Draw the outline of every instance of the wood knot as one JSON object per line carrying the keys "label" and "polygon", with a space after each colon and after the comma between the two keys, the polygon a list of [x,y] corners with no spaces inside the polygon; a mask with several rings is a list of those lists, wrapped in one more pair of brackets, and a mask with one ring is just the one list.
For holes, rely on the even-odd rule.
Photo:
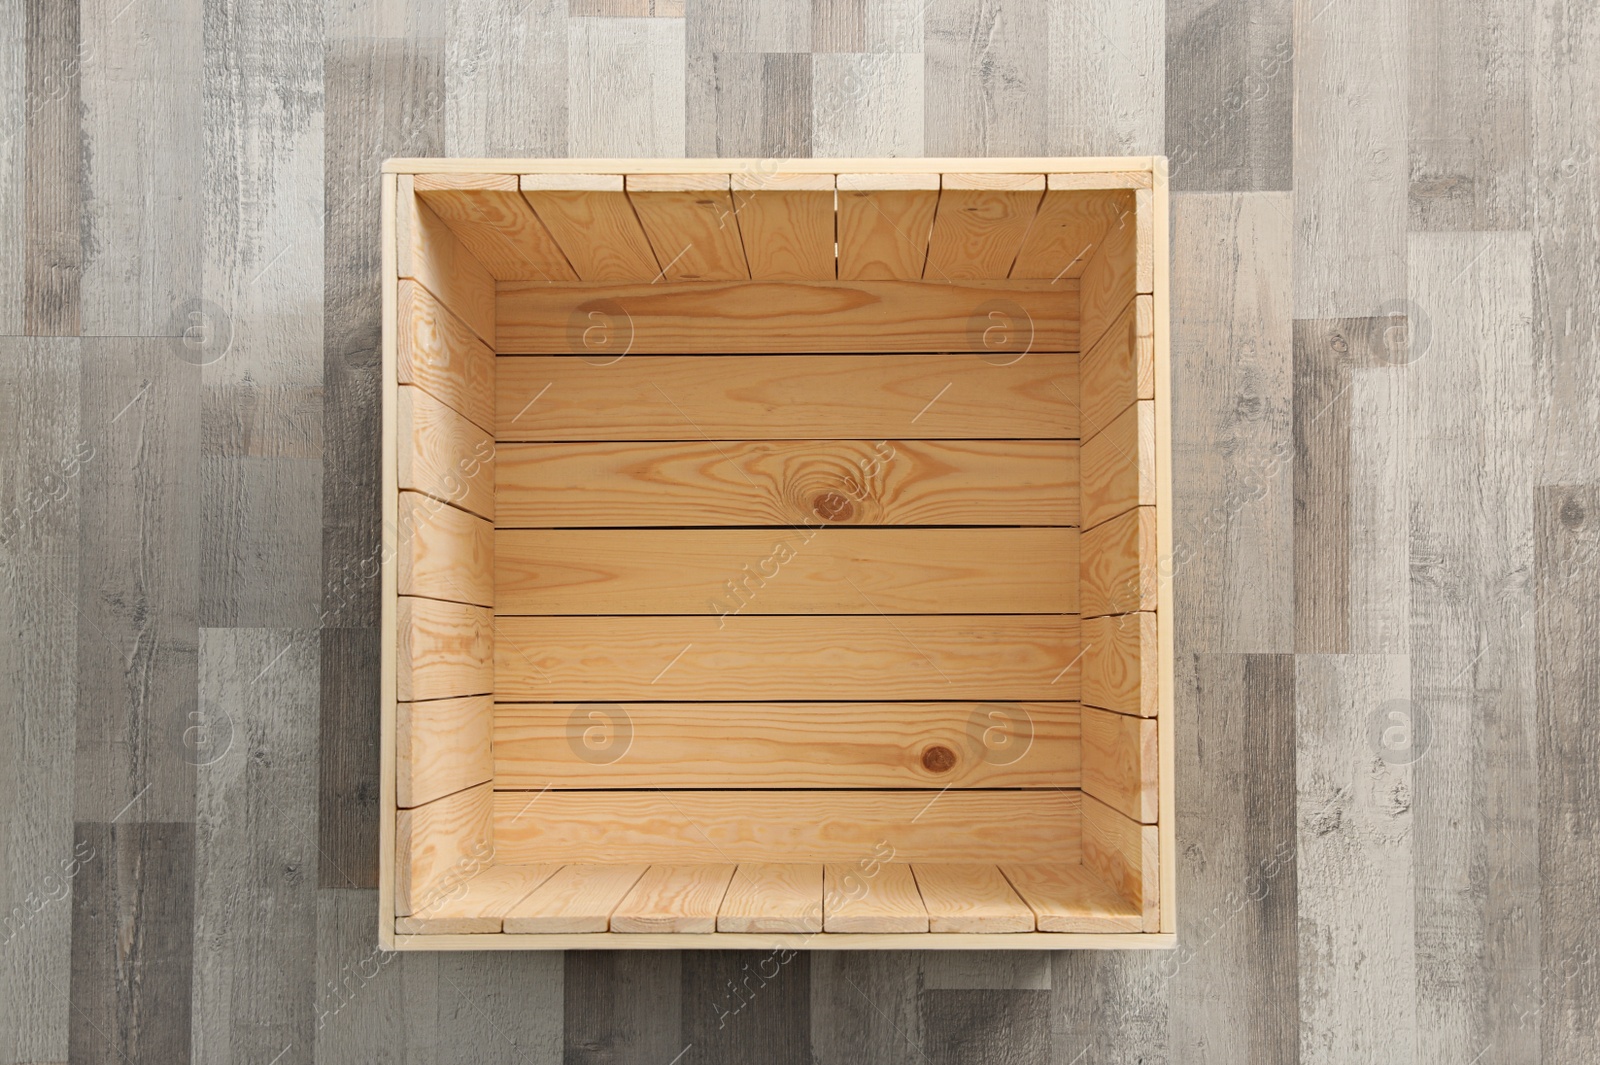
{"label": "wood knot", "polygon": [[948,747],[941,745],[934,745],[925,749],[922,753],[921,760],[924,768],[933,773],[946,773],[956,765],[957,755]]}
{"label": "wood knot", "polygon": [[812,499],[813,512],[820,518],[826,521],[848,521],[853,516],[854,508],[850,499],[841,492],[831,491],[819,494]]}

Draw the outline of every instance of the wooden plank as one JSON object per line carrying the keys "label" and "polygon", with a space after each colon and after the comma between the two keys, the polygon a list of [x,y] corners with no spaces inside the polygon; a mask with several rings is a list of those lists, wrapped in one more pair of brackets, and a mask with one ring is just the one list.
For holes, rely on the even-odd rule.
{"label": "wooden plank", "polygon": [[1122,714],[1083,706],[1082,713],[1082,789],[1123,815],[1145,824],[1154,824],[1157,819],[1157,738],[1155,720]]}
{"label": "wooden plank", "polygon": [[510,175],[416,175],[415,194],[449,226],[461,242],[496,280],[573,281],[579,278],[560,247],[520,193],[517,178]]}
{"label": "wooden plank", "polygon": [[666,865],[651,865],[611,914],[610,930],[616,932],[663,933],[715,932],[718,911],[735,869],[731,864]]}
{"label": "wooden plank", "polygon": [[1143,922],[1139,909],[1082,866],[1053,863],[1041,865],[1002,865],[1001,871],[1031,910],[1039,932],[1078,933],[1140,932]]}
{"label": "wooden plank", "polygon": [[1038,353],[1003,366],[962,355],[923,355],[914,357],[769,355],[732,358],[668,356],[628,358],[602,368],[580,359],[545,357],[502,357],[499,364],[497,435],[500,440],[609,440],[624,432],[633,440],[786,440],[819,439],[884,440],[910,432],[936,439],[1070,439],[1077,435],[1076,355]]}
{"label": "wooden plank", "polygon": [[489,695],[397,703],[395,743],[397,805],[402,808],[419,806],[448,794],[488,781],[494,776],[494,756],[491,745],[494,725],[494,706]]}
{"label": "wooden plank", "polygon": [[414,194],[414,177],[403,176],[399,179],[396,220],[397,269],[399,278],[415,280],[430,291],[444,307],[463,321],[481,340],[492,348],[495,344],[495,279],[478,259],[469,252],[443,220]]}
{"label": "wooden plank", "polygon": [[942,175],[938,207],[932,230],[923,277],[931,281],[950,281],[996,279],[1008,277],[1037,211],[1046,185],[1043,174],[996,175],[949,173]]}
{"label": "wooden plank", "polygon": [[832,175],[761,172],[732,174],[732,198],[738,218],[738,225],[750,278],[757,280],[832,280],[836,277],[835,254],[835,195]]}
{"label": "wooden plank", "polygon": [[1078,281],[966,281],[944,284],[890,280],[856,281],[707,281],[695,284],[594,286],[505,282],[498,289],[499,354],[588,354],[583,333],[592,311],[601,310],[632,343],[626,350],[652,354],[916,352],[986,351],[987,306],[999,303],[1025,323],[1027,352],[1078,351]]}
{"label": "wooden plank", "polygon": [[1153,507],[1138,507],[1083,533],[1080,542],[1080,611],[1085,618],[1139,611],[1150,611],[1156,608],[1158,565],[1156,546],[1156,517]]}
{"label": "wooden plank", "polygon": [[399,493],[399,548],[397,557],[399,594],[493,607],[495,600],[495,535],[492,523],[416,492]]}
{"label": "wooden plank", "polygon": [[991,864],[919,864],[912,867],[932,932],[997,933],[1034,931],[1034,913],[1012,888],[996,866]]}
{"label": "wooden plank", "polygon": [[1153,401],[1140,401],[1126,409],[1094,437],[1084,440],[1080,454],[1081,495],[1084,527],[1092,528],[1137,506],[1154,506],[1156,477],[1155,407]]}
{"label": "wooden plank", "polygon": [[[1078,610],[1078,530],[1072,529],[827,528],[814,526],[800,529],[497,530],[487,564],[492,566],[493,604],[499,615],[888,614],[1069,614]],[[452,599],[465,593],[446,570],[430,586]],[[466,565],[461,546],[438,544],[436,562],[447,562],[454,548],[457,567]],[[440,521],[427,528],[449,535]]]}
{"label": "wooden plank", "polygon": [[889,933],[928,932],[929,922],[910,864],[873,863],[870,873],[858,863],[830,863],[825,866],[823,927],[827,933]]}
{"label": "wooden plank", "polygon": [[1157,830],[1154,825],[1144,825],[1117,812],[1090,795],[1083,794],[1081,808],[1081,840],[1082,866],[1136,907],[1140,915],[1142,931],[1156,931],[1159,924],[1158,899],[1158,853]]}
{"label": "wooden plank", "polygon": [[453,893],[490,863],[494,849],[491,825],[493,794],[490,784],[484,783],[412,809],[397,811],[396,836],[395,904],[397,917],[425,910]]}
{"label": "wooden plank", "polygon": [[1138,400],[1153,400],[1155,396],[1153,297],[1139,294],[1124,308],[1093,347],[1083,354],[1080,372],[1080,403],[1082,422],[1081,435],[1086,439],[1098,433],[1126,408]]}
{"label": "wooden plank", "polygon": [[502,444],[495,449],[496,517],[498,528],[795,525],[824,521],[836,525],[954,525],[1073,526],[1079,524],[1078,443],[1070,440],[842,441],[625,442]]}
{"label": "wooden plank", "polygon": [[861,788],[969,788],[1078,787],[1080,782],[1079,707],[1074,703],[846,702],[842,703],[614,703],[602,705],[500,703],[494,709],[493,773],[500,788]]}
{"label": "wooden plank", "polygon": [[455,889],[439,895],[427,908],[396,920],[396,932],[402,935],[480,934],[502,932],[504,915],[562,867],[556,864],[514,865],[497,865],[486,866]]}
{"label": "wooden plank", "polygon": [[1080,802],[1081,792],[1062,790],[956,790],[944,791],[816,791],[812,790],[706,791],[503,791],[496,793],[494,836],[497,861],[591,861],[600,856],[615,862],[706,862],[767,863],[856,862],[889,852],[897,862],[1078,862],[1080,858]]}
{"label": "wooden plank", "polygon": [[1108,229],[1081,275],[1081,338],[1086,348],[1096,343],[1121,311],[1136,294],[1151,293],[1153,285],[1153,190],[1139,189],[1116,193],[1116,220]]}
{"label": "wooden plank", "polygon": [[716,930],[720,932],[769,933],[817,933],[822,931],[823,899],[823,866],[819,864],[773,863],[740,863],[732,877],[718,912]]}
{"label": "wooden plank", "polygon": [[1079,633],[1077,616],[880,616],[794,617],[749,615],[719,629],[717,617],[700,618],[600,617],[503,617],[495,623],[495,692],[499,701],[685,700],[910,699],[1076,700],[1079,690]]}
{"label": "wooden plank", "polygon": [[399,488],[422,493],[490,520],[494,518],[494,438],[424,391],[413,386],[399,386],[396,394]]}
{"label": "wooden plank", "polygon": [[1061,175],[1049,175],[1049,184],[1009,274],[1014,279],[1042,278],[1051,280],[1080,277],[1107,230],[1115,224],[1118,215],[1117,196],[1103,188],[1092,191],[1062,187]]}
{"label": "wooden plank", "polygon": [[921,278],[927,257],[928,244],[939,199],[939,177],[935,174],[838,174],[837,179],[837,200],[838,276],[840,280],[908,280]]}
{"label": "wooden plank", "polygon": [[1158,676],[1158,621],[1155,612],[1140,612],[1084,619],[1082,625],[1082,700],[1084,704],[1122,713],[1153,717],[1157,712]]}
{"label": "wooden plank", "polygon": [[668,281],[705,281],[747,279],[749,274],[730,190],[730,177],[726,174],[685,175],[627,175],[625,190],[661,266],[663,275]]}
{"label": "wooden plank", "polygon": [[1090,190],[1102,191],[1117,189],[1148,189],[1153,187],[1153,176],[1150,168],[1140,170],[1128,170],[1117,172],[1064,172],[1047,174],[1047,189],[1053,191]]}
{"label": "wooden plank", "polygon": [[607,930],[611,912],[646,871],[644,864],[573,864],[565,866],[507,911],[503,923],[503,930],[508,933],[602,932]]}
{"label": "wooden plank", "polygon": [[399,383],[417,386],[485,430],[493,426],[496,360],[493,352],[458,318],[445,309],[429,291],[413,280],[400,280],[398,287],[397,370]]}
{"label": "wooden plank", "polygon": [[494,691],[494,618],[487,608],[425,599],[399,597],[397,607],[397,700],[410,701],[487,694]]}
{"label": "wooden plank", "polygon": [[548,229],[581,280],[589,282],[651,281],[662,272],[649,242],[626,195],[621,175],[559,175],[532,174],[520,176],[521,194]]}
{"label": "wooden plank", "polygon": [[[786,171],[809,173],[867,172],[901,174],[937,174],[954,171],[995,174],[1028,173],[1073,173],[1112,176],[1151,170],[1154,156],[1146,155],[1055,157],[993,157],[837,158],[784,158],[783,166]],[[443,159],[435,157],[393,157],[383,162],[383,172],[396,174],[435,173],[546,173],[550,174],[591,173],[597,169],[594,158],[519,157],[491,159]],[[622,175],[694,175],[713,170],[724,174],[772,167],[771,158],[606,158],[603,170]]]}

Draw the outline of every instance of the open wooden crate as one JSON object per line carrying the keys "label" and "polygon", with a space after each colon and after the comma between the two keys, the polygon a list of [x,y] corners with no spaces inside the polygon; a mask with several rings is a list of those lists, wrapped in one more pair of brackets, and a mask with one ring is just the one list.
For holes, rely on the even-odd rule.
{"label": "open wooden crate", "polygon": [[1171,556],[1164,159],[986,160],[391,160],[384,179],[384,443],[382,944],[399,949],[642,947],[921,948],[1161,947],[1174,943],[1170,591],[1159,559]]}

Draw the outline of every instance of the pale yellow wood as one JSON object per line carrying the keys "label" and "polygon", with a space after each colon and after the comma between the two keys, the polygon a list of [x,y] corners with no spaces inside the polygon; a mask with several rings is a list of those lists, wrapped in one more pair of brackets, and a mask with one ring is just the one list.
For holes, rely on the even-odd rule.
{"label": "pale yellow wood", "polygon": [[1080,785],[1079,705],[1073,703],[948,702],[822,703],[610,703],[600,706],[565,703],[501,703],[494,707],[494,778],[500,788],[892,788],[1072,788]]}
{"label": "pale yellow wood", "polygon": [[606,932],[612,911],[644,873],[647,866],[640,864],[571,864],[564,867],[507,910],[503,923],[504,931],[512,933]]}
{"label": "pale yellow wood", "polygon": [[422,389],[404,384],[397,387],[398,488],[422,493],[490,520],[494,518],[494,438]]}
{"label": "pale yellow wood", "polygon": [[1115,224],[1119,211],[1115,192],[1053,189],[1045,193],[1008,276],[1015,279],[1044,278],[1053,280],[1079,277],[1110,226]]}
{"label": "pale yellow wood", "polygon": [[1099,190],[1152,188],[1152,176],[1149,169],[1114,172],[1051,173],[1046,175],[1048,190]]}
{"label": "pale yellow wood", "polygon": [[700,168],[690,171],[664,169],[659,173],[626,173],[624,188],[629,192],[650,193],[709,192],[731,189],[733,169],[760,170],[760,166],[747,168]]}
{"label": "pale yellow wood", "polygon": [[1135,297],[1121,312],[1093,347],[1083,355],[1080,376],[1080,403],[1082,411],[1082,435],[1086,439],[1096,434],[1135,401],[1155,399],[1154,379],[1153,296],[1141,295]]}
{"label": "pale yellow wood", "polygon": [[919,864],[912,867],[928,918],[930,932],[982,933],[1005,933],[1034,931],[1034,914],[993,864]]}
{"label": "pale yellow wood", "polygon": [[1113,890],[1091,872],[1078,865],[1054,863],[1034,865],[1002,865],[1001,870],[1030,909],[1041,932],[1073,933],[1139,932],[1143,923],[1139,908]]}
{"label": "pale yellow wood", "polygon": [[[982,351],[998,361],[1001,355],[1079,350],[1078,280],[966,281],[947,284],[892,280],[822,281],[707,281],[677,284],[551,285],[508,281],[498,287],[499,354],[579,354],[607,362],[624,352],[657,354],[895,352]],[[1022,348],[992,353],[993,338],[984,339],[988,310],[997,306],[1010,313]],[[617,338],[605,351],[595,351],[584,335],[595,310],[606,316],[601,324]]]}
{"label": "pale yellow wood", "polygon": [[395,751],[396,757],[396,802],[402,808],[418,806],[493,778],[495,766],[491,745],[495,719],[491,695],[484,695],[397,704]]}
{"label": "pale yellow wood", "polygon": [[492,825],[493,793],[490,784],[484,783],[414,808],[396,811],[396,915],[403,916],[427,910],[453,894],[494,860]]}
{"label": "pale yellow wood", "polygon": [[822,175],[761,174],[749,175],[735,174],[733,180],[732,196],[750,278],[757,280],[832,280],[836,277],[834,192],[832,179]]}
{"label": "pale yellow wood", "polygon": [[1023,240],[1038,210],[1045,183],[1044,175],[985,175],[956,173],[943,175],[937,213],[933,225],[923,277],[932,282],[1007,278],[1022,246]]}
{"label": "pale yellow wood", "polygon": [[621,175],[574,175],[523,175],[520,180],[521,193],[564,252],[580,279],[590,282],[650,281],[660,274],[659,263],[623,189]]}
{"label": "pale yellow wood", "polygon": [[[1170,343],[1169,209],[1167,159],[1159,156],[1152,161],[1153,194],[1151,216],[1154,326],[1153,387],[1157,405],[1157,501],[1158,559],[1174,559],[1173,528],[1172,455]],[[1174,679],[1173,568],[1171,564],[1160,566],[1158,592],[1159,610],[1164,621],[1158,626],[1158,692],[1156,696],[1159,756],[1159,811],[1160,889],[1158,927],[1161,934],[1175,934],[1177,926],[1177,860],[1176,856]]]}
{"label": "pale yellow wood", "polygon": [[403,702],[493,693],[495,689],[494,658],[494,619],[488,608],[402,596],[398,598],[397,623],[397,698]]}
{"label": "pale yellow wood", "polygon": [[592,173],[648,176],[718,174],[781,168],[790,172],[823,173],[941,174],[947,172],[998,174],[1023,173],[1107,175],[1108,187],[1124,187],[1129,173],[1149,172],[1157,159],[1165,167],[1164,157],[1138,156],[1082,157],[998,157],[788,158],[781,159],[739,158],[471,158],[453,159],[392,157],[384,162],[383,172],[398,174],[425,173],[454,174],[500,173],[517,174],[585,174]]}
{"label": "pale yellow wood", "polygon": [[937,171],[917,173],[906,172],[856,173],[841,172],[835,176],[835,187],[841,191],[937,191],[941,188],[940,175]]}
{"label": "pale yellow wood", "polygon": [[[496,280],[571,281],[579,278],[553,237],[520,194],[517,178],[509,175],[484,175],[474,180],[451,175],[417,175],[416,193],[456,234],[461,243],[478,259]],[[468,187],[459,183],[464,180],[476,181]]]}
{"label": "pale yellow wood", "polygon": [[379,706],[380,728],[378,816],[377,937],[380,946],[391,951],[395,946],[396,819],[396,760],[397,544],[398,463],[397,414],[399,312],[396,219],[398,208],[398,177],[386,172],[380,181],[380,288],[382,312],[380,386],[379,404],[381,413],[379,535],[381,548],[379,582]]}
{"label": "pale yellow wood", "polygon": [[413,279],[429,290],[441,304],[465,323],[480,339],[491,347],[495,346],[495,280],[482,263],[466,249],[448,225],[414,194],[414,177],[401,177],[397,200],[396,231],[398,277]]}
{"label": "pale yellow wood", "polygon": [[667,281],[744,279],[749,277],[727,173],[690,175],[630,175],[625,182],[627,193]]}
{"label": "pale yellow wood", "polygon": [[401,492],[399,501],[398,594],[493,607],[495,590],[495,535],[492,523],[418,492]]}
{"label": "pale yellow wood", "polygon": [[519,186],[524,191],[595,192],[624,192],[624,178],[619,173],[530,173],[519,175]]}
{"label": "pale yellow wood", "polygon": [[426,288],[411,279],[398,282],[399,315],[397,333],[398,380],[401,384],[415,385],[485,430],[494,425],[495,355],[461,320],[445,309]]}
{"label": "pale yellow wood", "polygon": [[735,868],[732,864],[660,864],[651,866],[616,907],[611,916],[610,931],[622,933],[707,933],[716,931],[717,915]]}
{"label": "pale yellow wood", "polygon": [[500,617],[495,632],[496,697],[499,701],[922,699],[1077,700],[1079,693],[1079,625],[1077,616],[842,616],[818,618],[744,615],[719,627],[719,619],[708,612],[704,617]]}
{"label": "pale yellow wood", "polygon": [[446,191],[494,191],[517,190],[517,180],[513,175],[497,173],[420,173],[415,175],[414,188],[419,197]]}
{"label": "pale yellow wood", "polygon": [[1080,611],[1085,618],[1155,609],[1158,577],[1155,507],[1138,507],[1084,532],[1080,540]]}
{"label": "pale yellow wood", "polygon": [[1096,951],[1171,950],[1179,944],[1174,933],[1048,933],[974,934],[950,933],[851,934],[716,933],[667,935],[605,932],[555,935],[511,934],[415,936],[397,936],[398,949],[423,952],[483,950],[655,950],[718,949],[768,952],[785,950],[840,951],[977,950],[991,951],[1092,950]]}
{"label": "pale yellow wood", "polygon": [[1151,189],[1135,189],[1117,193],[1116,220],[1111,224],[1081,275],[1081,339],[1086,350],[1098,341],[1122,310],[1136,294],[1150,293],[1153,285],[1153,230],[1155,225]]}
{"label": "pale yellow wood", "polygon": [[1152,611],[1087,618],[1082,622],[1082,701],[1086,704],[1126,714],[1154,717],[1157,713],[1159,651],[1158,615]]}
{"label": "pale yellow wood", "polygon": [[1142,824],[1119,813],[1086,793],[1082,798],[1082,828],[1081,843],[1082,865],[1136,908],[1140,916],[1141,930],[1149,932],[1158,930],[1158,843],[1156,826]]}
{"label": "pale yellow wood", "polygon": [[728,862],[854,862],[875,857],[882,862],[1079,862],[1081,793],[1075,790],[931,790],[921,791],[850,790],[670,791],[499,791],[495,797],[494,839],[498,861]]}
{"label": "pale yellow wood", "polygon": [[404,935],[432,935],[501,932],[505,913],[561,868],[555,864],[540,865],[492,865],[483,869],[454,891],[443,894],[427,909],[396,920],[396,931]]}
{"label": "pale yellow wood", "polygon": [[1036,353],[1013,363],[998,366],[970,356],[782,355],[717,358],[674,356],[627,358],[608,366],[595,366],[582,359],[532,356],[499,358],[497,436],[502,441],[631,439],[688,441],[841,439],[883,441],[911,434],[930,439],[1059,439],[1077,436],[1077,355]]}
{"label": "pale yellow wood", "polygon": [[738,865],[719,909],[715,930],[726,933],[818,933],[822,931],[823,893],[823,868],[820,864],[773,863],[743,863]]}
{"label": "pale yellow wood", "polygon": [[[493,554],[471,563],[493,566],[493,603],[498,614],[568,615],[929,614],[941,613],[1012,614],[1076,613],[1078,608],[1078,529],[957,529],[817,527],[813,526],[787,529],[500,530],[494,534]],[[447,586],[448,571],[427,586],[448,599],[468,594],[466,588]],[[445,531],[452,539],[437,548],[442,562],[461,541],[453,529]]]}
{"label": "pale yellow wood", "polygon": [[1078,443],[1068,440],[701,441],[675,442],[500,444],[495,452],[496,517],[499,527],[611,527],[771,525],[932,525],[1076,526],[1079,522]]}
{"label": "pale yellow wood", "polygon": [[871,174],[841,174],[837,177],[838,193],[837,208],[838,276],[841,280],[921,279],[927,256],[928,243],[939,199],[939,175]]}
{"label": "pale yellow wood", "polygon": [[1098,433],[1084,441],[1080,454],[1081,490],[1084,528],[1093,528],[1137,506],[1155,506],[1155,415],[1153,401],[1143,400],[1127,408]]}
{"label": "pale yellow wood", "polygon": [[905,864],[849,862],[825,865],[824,896],[824,931],[830,933],[900,933],[929,931],[929,921],[910,866]]}
{"label": "pale yellow wood", "polygon": [[1122,714],[1085,706],[1082,711],[1082,789],[1125,816],[1146,824],[1154,824],[1157,818],[1157,724],[1151,719]]}

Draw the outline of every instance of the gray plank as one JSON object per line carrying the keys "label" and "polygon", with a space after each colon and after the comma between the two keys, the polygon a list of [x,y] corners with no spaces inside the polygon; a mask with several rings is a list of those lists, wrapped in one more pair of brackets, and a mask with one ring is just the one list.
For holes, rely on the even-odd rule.
{"label": "gray plank", "polygon": [[419,39],[444,37],[447,9],[444,5],[426,0],[326,0],[323,35],[329,40],[369,38],[400,38]]}
{"label": "gray plank", "polygon": [[384,951],[377,943],[377,892],[369,890],[319,890],[317,894],[316,979],[312,1008],[315,1018],[315,1060],[319,1065],[382,1062],[398,1065],[425,1065],[458,1060],[459,1047],[444,1047],[439,1038],[440,954]]}
{"label": "gray plank", "polygon": [[0,335],[19,335],[25,333],[27,238],[26,207],[27,169],[26,156],[29,95],[27,71],[27,38],[28,10],[24,4],[0,5],[0,56]]}
{"label": "gray plank", "polygon": [[926,152],[934,156],[1023,156],[1037,153],[1047,126],[1046,102],[1055,87],[1050,84],[1048,38],[1039,28],[1046,25],[1047,12],[1044,0],[1016,0],[999,6],[974,0],[959,0],[929,7],[924,28],[925,84],[938,87],[925,98],[923,141]]}
{"label": "gray plank", "polygon": [[[676,951],[570,951],[566,952],[561,984],[565,994],[562,1013],[563,1059],[568,1065],[657,1065],[674,1060],[684,1050],[681,953]],[[719,1012],[719,1024],[727,1021]]]}
{"label": "gray plank", "polygon": [[752,54],[748,53],[713,54],[711,66],[714,80],[715,137],[712,154],[717,156],[771,158],[806,157],[812,155],[812,59],[809,55],[793,53]]}
{"label": "gray plank", "polygon": [[922,986],[926,990],[1049,990],[1051,986],[1051,952],[1010,950],[1000,951],[961,950],[957,951],[929,951],[922,959]]}
{"label": "gray plank", "polygon": [[[685,78],[685,22],[678,18],[570,18],[567,31],[568,107],[567,150],[572,157],[677,157],[685,155],[686,135]],[[622,100],[631,101],[628,107],[616,106]]]}
{"label": "gray plank", "polygon": [[740,1065],[757,1060],[775,1065],[814,1065],[809,1029],[812,953],[775,948],[770,951],[686,951],[682,953],[681,1034],[688,1049],[681,1057],[682,1065]]}
{"label": "gray plank", "polygon": [[567,0],[535,0],[527,4],[504,0],[454,0],[448,6],[449,15],[444,72],[444,93],[448,155],[463,157],[559,157],[566,154],[568,127]]}
{"label": "gray plank", "polygon": [[26,90],[23,102],[25,129],[25,205],[24,326],[28,335],[78,335],[81,321],[81,196],[77,165],[80,148],[80,81],[85,42],[80,39],[78,2],[26,5]]}
{"label": "gray plank", "polygon": [[927,1061],[939,1065],[967,1065],[978,1061],[986,1065],[1045,1065],[1052,1060],[1049,992],[1037,990],[963,990],[959,991],[926,991],[921,998]]}
{"label": "gray plank", "polygon": [[562,1031],[564,985],[562,953],[551,951],[506,952],[490,951],[449,954],[440,962],[437,1029],[440,1046],[450,1048],[443,1057],[469,1065],[557,1065],[563,1060]]}
{"label": "gray plank", "polygon": [[1119,1065],[1159,1065],[1181,1055],[1168,1056],[1169,1026],[1168,988],[1163,965],[1168,956],[1159,952],[1055,951],[1053,965],[1050,1020],[1053,1062]]}
{"label": "gray plank", "polygon": [[858,53],[866,51],[868,0],[813,0],[812,9],[811,52],[818,54],[827,53]]}
{"label": "gray plank", "polygon": [[924,154],[924,60],[920,54],[882,50],[856,55],[819,55],[812,57],[812,138],[814,154],[819,157],[916,157]]}
{"label": "gray plank", "polygon": [[789,52],[803,53],[812,52],[813,0],[764,0],[760,3],[749,3],[738,0],[705,0],[685,4],[688,51],[692,54]]}
{"label": "gray plank", "polygon": [[318,884],[326,888],[373,888],[377,886],[379,801],[380,724],[376,710],[379,704],[379,638],[377,626],[362,628],[327,628],[320,631],[320,679],[318,770]]}
{"label": "gray plank", "polygon": [[864,1060],[889,1065],[910,1065],[928,1060],[923,1016],[919,1004],[923,988],[922,967],[924,955],[916,952],[875,952],[819,951],[811,956],[810,1035],[816,1065],[847,1065]]}
{"label": "gray plank", "polygon": [[[1160,153],[1163,149],[1165,116],[1164,5],[1160,0],[1097,0],[1075,3],[1050,3],[1048,14],[1047,143],[1051,155],[1111,155]],[[1026,33],[1037,34],[1032,17],[1025,20]],[[1014,154],[1036,154],[1032,148]]]}

